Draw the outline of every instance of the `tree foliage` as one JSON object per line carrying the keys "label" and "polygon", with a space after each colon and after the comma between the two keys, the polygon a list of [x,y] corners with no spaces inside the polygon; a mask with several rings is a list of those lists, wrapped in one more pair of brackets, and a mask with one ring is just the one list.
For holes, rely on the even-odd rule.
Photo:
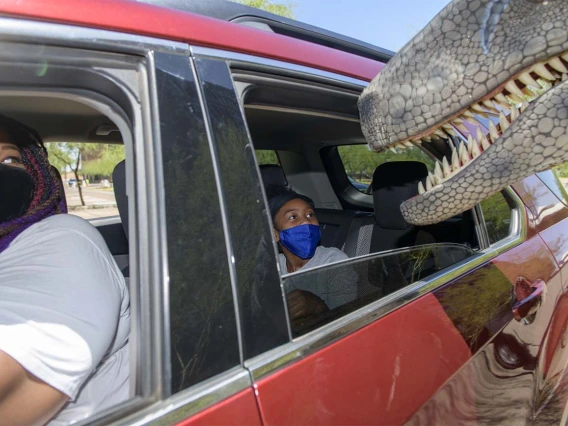
{"label": "tree foliage", "polygon": [[271,0],[232,0],[238,3],[248,6],[260,9],[278,15],[288,18],[294,18],[294,11],[295,5],[291,3],[278,3]]}

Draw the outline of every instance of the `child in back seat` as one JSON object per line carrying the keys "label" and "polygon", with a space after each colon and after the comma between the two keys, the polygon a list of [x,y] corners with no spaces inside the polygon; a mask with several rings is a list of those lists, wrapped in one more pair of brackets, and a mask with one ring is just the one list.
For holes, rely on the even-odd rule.
{"label": "child in back seat", "polygon": [[[271,185],[266,188],[267,197],[274,228],[272,233],[282,252],[279,256],[280,269],[283,274],[295,272],[347,259],[347,255],[337,248],[317,246],[321,237],[319,225],[314,209],[314,203],[310,198],[278,185]],[[353,269],[348,267],[342,267],[331,270],[321,269],[318,274],[314,274],[308,285],[299,283],[304,280],[289,280],[286,289],[289,313],[292,323],[343,305],[354,300],[357,296],[357,275]]]}

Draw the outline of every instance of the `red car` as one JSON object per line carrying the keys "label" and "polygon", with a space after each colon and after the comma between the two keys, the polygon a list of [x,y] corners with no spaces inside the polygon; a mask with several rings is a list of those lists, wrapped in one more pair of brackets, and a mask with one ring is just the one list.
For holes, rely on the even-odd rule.
{"label": "red car", "polygon": [[[552,170],[527,178],[459,216],[428,227],[409,226],[401,217],[398,202],[416,191],[415,171],[429,168],[440,154],[434,145],[408,151],[400,162],[395,153],[375,153],[370,166],[356,103],[361,92],[393,54],[313,27],[236,5],[217,2],[218,8],[242,8],[219,19],[199,15],[190,1],[139,3],[129,1],[9,0],[0,2],[0,111],[35,128],[46,141],[124,144],[126,160],[116,166],[113,182],[120,217],[93,220],[129,281],[132,305],[131,364],[131,399],[86,421],[96,424],[285,425],[440,424],[564,424],[567,416],[568,308],[565,267],[568,255],[568,195]],[[349,256],[347,260],[292,274],[280,273],[264,188],[267,183],[285,184],[314,199],[324,246],[338,248]],[[354,277],[351,301],[294,326],[290,324],[285,294],[288,289],[348,272]],[[372,185],[362,193],[351,184],[350,177]]]}

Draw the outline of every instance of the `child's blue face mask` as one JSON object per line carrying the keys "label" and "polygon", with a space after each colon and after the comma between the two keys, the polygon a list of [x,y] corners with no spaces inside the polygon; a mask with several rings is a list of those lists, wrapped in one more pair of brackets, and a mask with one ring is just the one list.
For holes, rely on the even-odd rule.
{"label": "child's blue face mask", "polygon": [[321,237],[320,229],[318,225],[304,224],[295,227],[289,228],[280,232],[280,242],[284,247],[297,256],[303,259],[308,259],[313,257]]}

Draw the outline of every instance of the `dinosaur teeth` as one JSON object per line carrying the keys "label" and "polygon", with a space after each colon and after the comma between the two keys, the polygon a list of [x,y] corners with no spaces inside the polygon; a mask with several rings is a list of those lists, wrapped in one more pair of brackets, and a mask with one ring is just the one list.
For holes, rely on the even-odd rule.
{"label": "dinosaur teeth", "polygon": [[501,93],[497,93],[495,96],[495,101],[500,105],[508,109],[509,107],[509,103],[506,97]]}
{"label": "dinosaur teeth", "polygon": [[497,113],[498,113],[498,109],[497,108],[491,99],[485,99],[487,100],[483,100],[482,103],[486,109],[492,112]]}
{"label": "dinosaur teeth", "polygon": [[452,148],[452,155],[451,160],[452,170],[455,172],[461,168],[461,162],[460,162],[457,150],[455,148]]}
{"label": "dinosaur teeth", "polygon": [[494,123],[490,119],[489,124],[489,130],[491,139],[494,143],[499,137],[499,133]]}
{"label": "dinosaur teeth", "polygon": [[424,193],[425,192],[426,192],[424,187],[421,181],[420,183],[419,181],[418,186],[418,194],[420,195]]}
{"label": "dinosaur teeth", "polygon": [[568,69],[563,63],[560,58],[556,57],[548,61],[548,63],[552,68],[561,73],[568,73]]}
{"label": "dinosaur teeth", "polygon": [[472,156],[473,158],[477,158],[482,152],[481,148],[477,140],[472,138]]}
{"label": "dinosaur teeth", "polygon": [[503,112],[501,112],[499,116],[499,121],[501,132],[502,133],[503,133],[507,130],[509,126],[509,122]]}
{"label": "dinosaur teeth", "polygon": [[548,70],[544,64],[540,63],[533,66],[533,72],[534,72],[542,78],[546,79],[547,80],[554,81],[555,79],[554,75]]}
{"label": "dinosaur teeth", "polygon": [[442,163],[442,169],[443,173],[446,178],[450,175],[452,171],[448,162],[447,158],[444,155]]}
{"label": "dinosaur teeth", "polygon": [[476,137],[477,141],[480,143],[483,150],[484,151],[489,148],[491,144],[490,143],[486,136],[483,133],[480,128],[477,128],[477,132]]}
{"label": "dinosaur teeth", "polygon": [[509,81],[505,86],[505,88],[510,94],[519,96],[522,100],[522,96],[523,98],[524,94],[514,81]]}
{"label": "dinosaur teeth", "polygon": [[434,174],[436,178],[437,182],[442,182],[444,178],[444,175],[442,169],[440,165],[441,163],[438,161],[436,161],[435,165]]}
{"label": "dinosaur teeth", "polygon": [[521,74],[518,78],[525,86],[534,88],[535,89],[540,89],[540,85],[538,83],[530,74],[530,72],[526,72]]}
{"label": "dinosaur teeth", "polygon": [[458,122],[454,120],[452,123],[457,129],[463,133],[468,133],[469,131],[466,126],[465,126],[461,120]]}
{"label": "dinosaur teeth", "polygon": [[444,130],[448,133],[453,136],[457,136],[457,134],[453,127],[449,124],[445,124],[442,126]]}
{"label": "dinosaur teeth", "polygon": [[511,123],[516,120],[519,116],[520,115],[519,110],[516,105],[513,105],[511,111],[510,117]]}
{"label": "dinosaur teeth", "polygon": [[530,104],[526,101],[523,101],[523,102],[520,107],[520,111],[521,113],[524,112],[529,105]]}

